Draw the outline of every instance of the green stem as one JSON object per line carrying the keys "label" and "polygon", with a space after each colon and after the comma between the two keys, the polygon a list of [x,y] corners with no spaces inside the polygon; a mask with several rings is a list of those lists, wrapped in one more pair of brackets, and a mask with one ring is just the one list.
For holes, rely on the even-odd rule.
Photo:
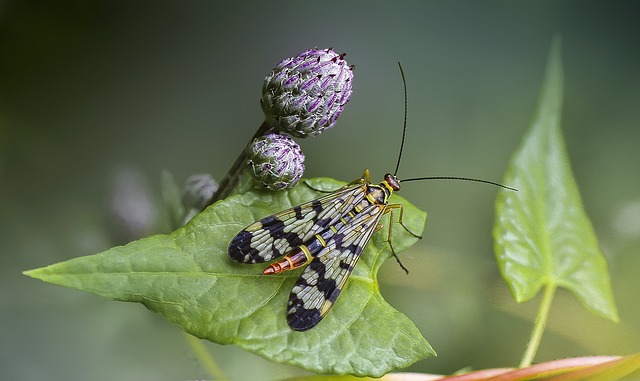
{"label": "green stem", "polygon": [[545,289],[542,300],[540,304],[534,327],[525,352],[519,366],[521,368],[527,367],[531,365],[534,359],[540,344],[543,332],[544,332],[548,319],[551,305],[555,293],[556,285],[548,284]]}
{"label": "green stem", "polygon": [[[205,205],[205,208],[217,201],[225,198],[234,193],[242,177],[244,176],[247,169],[247,159],[246,148],[245,146],[234,163],[220,183],[219,187],[215,194],[213,195],[211,200]],[[265,121],[261,125],[249,142],[249,145],[256,138],[267,134],[275,130]]]}
{"label": "green stem", "polygon": [[202,366],[211,377],[216,380],[228,380],[228,379],[222,370],[218,365],[215,360],[208,351],[202,341],[194,336],[185,332],[185,336],[191,348],[197,359]]}

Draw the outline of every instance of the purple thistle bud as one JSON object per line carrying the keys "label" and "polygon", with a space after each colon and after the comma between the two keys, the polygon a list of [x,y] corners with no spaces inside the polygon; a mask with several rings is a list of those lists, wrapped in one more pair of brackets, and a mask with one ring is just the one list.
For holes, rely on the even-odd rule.
{"label": "purple thistle bud", "polygon": [[264,186],[272,190],[279,190],[295,186],[302,176],[304,172],[304,155],[297,143],[287,136],[276,134],[268,134],[257,138],[247,147],[248,164],[249,170],[253,177]]}
{"label": "purple thistle bud", "polygon": [[353,67],[348,65],[344,58],[344,54],[339,55],[331,49],[320,50],[316,49],[310,49],[295,56],[281,61],[265,79],[262,92],[261,105],[267,122],[277,130],[301,138],[311,135],[316,135],[333,126],[350,98],[352,91]]}

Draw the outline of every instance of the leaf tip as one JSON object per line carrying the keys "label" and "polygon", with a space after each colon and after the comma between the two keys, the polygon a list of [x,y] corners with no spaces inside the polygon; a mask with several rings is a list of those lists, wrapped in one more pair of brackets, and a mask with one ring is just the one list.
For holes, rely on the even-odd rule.
{"label": "leaf tip", "polygon": [[22,274],[31,278],[36,279],[43,281],[48,282],[46,274],[46,267],[42,267],[44,268],[39,268],[27,270],[23,271]]}
{"label": "leaf tip", "polygon": [[26,270],[21,273],[26,276],[33,278],[38,279],[39,279],[38,274],[38,270],[40,269],[33,269],[29,270]]}

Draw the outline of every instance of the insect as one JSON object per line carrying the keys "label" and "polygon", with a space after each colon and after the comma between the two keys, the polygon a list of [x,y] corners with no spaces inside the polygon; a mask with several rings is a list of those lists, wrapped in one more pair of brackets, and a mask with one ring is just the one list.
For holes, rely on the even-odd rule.
{"label": "insect", "polygon": [[[270,275],[306,266],[290,293],[287,310],[287,321],[292,330],[303,331],[313,328],[320,322],[333,306],[355,266],[363,250],[374,233],[381,228],[380,221],[385,214],[398,210],[398,223],[413,236],[420,237],[405,226],[402,221],[402,204],[389,204],[390,195],[400,190],[400,181],[396,176],[399,166],[405,137],[407,112],[406,84],[403,71],[400,65],[405,95],[405,106],[404,125],[399,157],[393,174],[387,173],[379,184],[371,183],[367,169],[362,177],[322,197],[266,217],[248,226],[237,234],[229,244],[228,252],[233,261],[245,263],[262,263],[284,257],[264,269],[263,274]],[[401,180],[403,182],[432,179],[449,179],[481,182],[508,188],[502,185],[488,181],[461,177],[422,177]],[[388,241],[393,255],[404,271],[408,273],[392,248],[390,234]],[[391,235],[391,220],[388,228]]]}

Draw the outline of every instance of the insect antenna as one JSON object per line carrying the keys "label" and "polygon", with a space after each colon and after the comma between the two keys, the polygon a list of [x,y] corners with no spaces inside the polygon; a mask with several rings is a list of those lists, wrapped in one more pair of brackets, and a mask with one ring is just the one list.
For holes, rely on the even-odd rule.
{"label": "insect antenna", "polygon": [[519,191],[515,188],[511,187],[491,181],[473,178],[462,177],[446,176],[433,176],[429,177],[421,177],[399,180],[403,183],[412,181],[427,180],[455,180],[468,181],[488,184],[514,191]]}
{"label": "insect antenna", "polygon": [[406,132],[407,122],[407,113],[408,105],[407,86],[404,72],[400,62],[398,60],[398,64],[400,71],[402,79],[404,92],[404,113],[403,126],[403,130],[400,148],[399,154],[395,170],[393,173],[395,177],[399,168],[400,163],[402,155]]}
{"label": "insect antenna", "polygon": [[[398,60],[398,64],[402,79],[404,92],[404,108],[403,129],[399,154],[396,166],[393,175],[397,175],[402,156],[406,133],[407,124],[408,104],[407,86],[403,68],[400,62]],[[486,180],[465,177],[445,176],[432,176],[430,177],[426,177],[412,178],[401,180],[401,182],[405,182],[423,180],[454,180],[469,181],[488,184],[514,191],[517,191],[517,189],[494,182]]]}

